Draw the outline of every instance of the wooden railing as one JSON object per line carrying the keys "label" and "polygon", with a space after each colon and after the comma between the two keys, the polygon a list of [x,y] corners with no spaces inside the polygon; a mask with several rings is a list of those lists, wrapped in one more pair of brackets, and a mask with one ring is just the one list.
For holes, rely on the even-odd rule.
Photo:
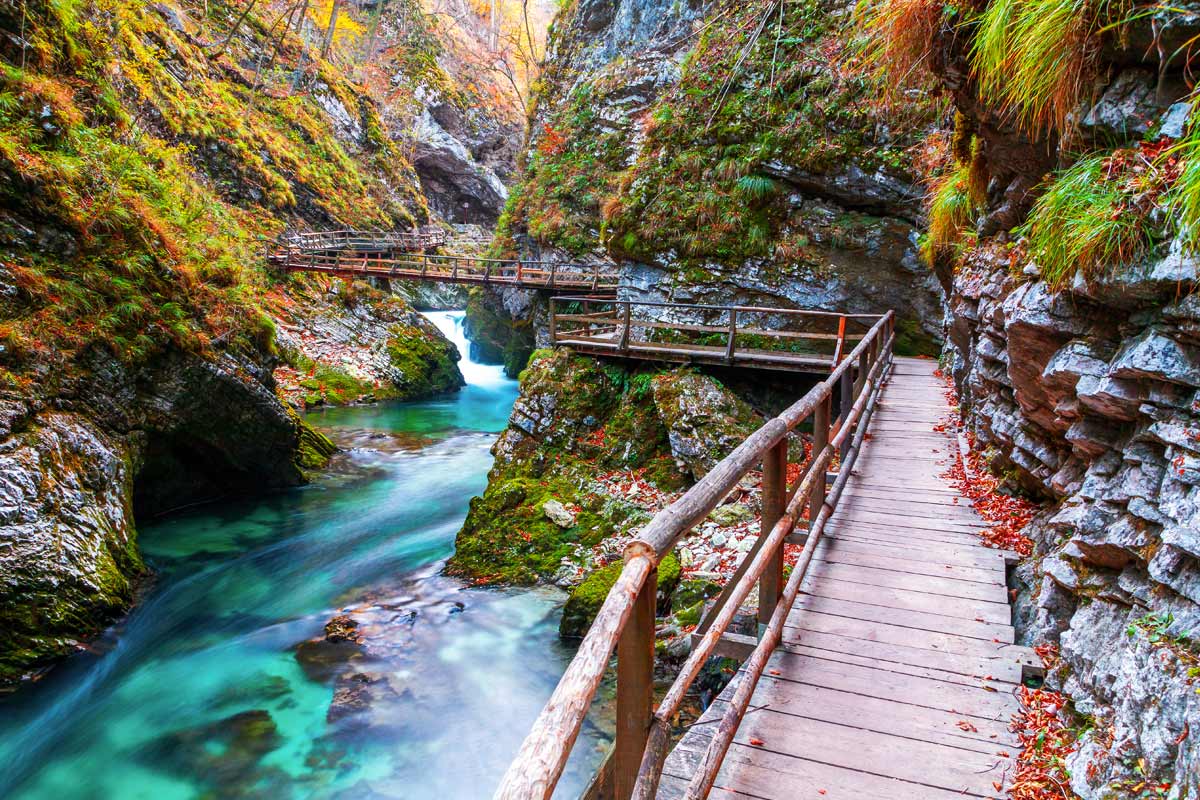
{"label": "wooden railing", "polygon": [[[864,440],[869,419],[893,356],[894,314],[890,312],[878,320],[826,379],[778,416],[758,429],[679,499],[657,514],[624,550],[624,566],[573,659],[494,794],[496,800],[550,798],[615,648],[617,655],[617,710],[615,746],[584,797],[618,800],[651,800],[655,795],[670,741],[670,726],[701,667],[725,639],[731,622],[754,586],[758,585],[760,634],[744,667],[744,674],[688,789],[687,798],[706,798],[771,652],[780,642],[782,628]],[[749,471],[762,464],[762,526],[759,538],[704,619],[691,652],[657,709],[652,708],[657,565],[682,537],[709,514]],[[809,419],[813,425],[813,452],[794,483],[788,486],[788,435]],[[803,540],[803,549],[784,584],[784,544]],[[831,487],[826,484],[836,454],[840,463]],[[795,536],[807,508],[809,521],[802,537]],[[838,394],[839,419],[831,419],[834,393]]]}
{"label": "wooden railing", "polygon": [[672,303],[569,296],[550,299],[550,337],[553,344],[569,346],[582,353],[633,358],[806,371],[827,371],[840,363],[850,346],[861,340],[881,315],[861,315],[819,311],[739,306],[691,305]]}
{"label": "wooden railing", "polygon": [[621,275],[611,265],[530,261],[515,259],[497,259],[449,254],[410,253],[389,255],[377,252],[307,251],[289,249],[274,255],[273,261],[285,270],[328,273],[337,275],[391,278],[470,284],[500,284],[531,288],[585,290],[598,294],[614,294]]}
{"label": "wooden railing", "polygon": [[446,231],[437,228],[418,230],[394,231],[338,230],[296,232],[283,237],[280,242],[282,249],[295,249],[303,252],[340,251],[377,253],[394,251],[421,252],[443,246],[447,240]]}

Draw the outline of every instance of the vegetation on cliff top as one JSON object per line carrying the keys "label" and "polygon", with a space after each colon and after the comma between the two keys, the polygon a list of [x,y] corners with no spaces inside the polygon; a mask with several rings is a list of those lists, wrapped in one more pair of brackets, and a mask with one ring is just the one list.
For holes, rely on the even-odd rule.
{"label": "vegetation on cliff top", "polygon": [[[578,252],[593,250],[601,243],[616,256],[644,259],[655,253],[673,252],[686,263],[738,262],[747,258],[772,256],[782,264],[805,263],[808,243],[803,235],[785,236],[787,172],[800,175],[836,172],[851,162],[863,170],[906,174],[910,167],[907,149],[918,141],[914,134],[933,120],[933,105],[914,101],[882,110],[877,101],[885,84],[853,56],[837,16],[820,0],[795,3],[751,3],[719,12],[719,23],[705,26],[684,65],[681,80],[628,125],[600,118],[599,110],[632,79],[628,65],[617,61],[597,76],[581,80],[562,64],[548,67],[540,103],[575,86],[558,106],[548,111],[520,188],[513,196],[498,237],[502,245],[511,247],[513,230],[523,226],[536,240]],[[632,139],[644,139],[636,163],[629,164]],[[570,30],[569,19],[558,24],[557,31]],[[886,137],[876,135],[882,124],[891,132]]]}
{"label": "vegetation on cliff top", "polygon": [[[252,10],[238,26],[241,6],[219,0],[186,4],[182,12],[121,0],[56,3],[34,1],[0,10],[0,28],[27,31],[24,44],[5,43],[0,74],[0,233],[9,255],[4,271],[5,299],[0,302],[0,383],[22,389],[54,378],[49,366],[96,347],[134,363],[170,347],[193,351],[271,347],[272,328],[255,303],[266,277],[256,267],[286,213],[390,226],[425,218],[413,169],[384,134],[374,104],[286,28]],[[337,107],[361,127],[357,143],[339,134],[326,109]],[[291,92],[291,64],[310,58],[313,68],[305,91]]]}
{"label": "vegetation on cliff top", "polygon": [[[1200,213],[1200,127],[1193,112],[1182,138],[1174,143],[1161,137],[1154,125],[1141,142],[1086,142],[1073,131],[1094,97],[1104,43],[1119,47],[1127,27],[1143,17],[1184,13],[1176,9],[1128,2],[1065,0],[994,0],[982,6],[960,6],[940,0],[880,0],[860,6],[860,24],[872,35],[868,58],[899,82],[930,86],[933,51],[953,37],[964,41],[975,93],[982,105],[1036,139],[1059,144],[1059,168],[1043,178],[1027,218],[1012,231],[1018,238],[1009,259],[1017,271],[1032,262],[1051,286],[1061,289],[1079,275],[1092,280],[1135,266],[1152,256],[1160,244],[1176,237],[1194,249]],[[981,188],[991,177],[986,143],[961,123],[955,133],[954,157],[935,163],[927,179],[931,186],[925,256],[939,271],[951,271],[974,242],[973,230],[990,208]],[[1182,67],[1191,55],[1182,51],[1168,55]]]}

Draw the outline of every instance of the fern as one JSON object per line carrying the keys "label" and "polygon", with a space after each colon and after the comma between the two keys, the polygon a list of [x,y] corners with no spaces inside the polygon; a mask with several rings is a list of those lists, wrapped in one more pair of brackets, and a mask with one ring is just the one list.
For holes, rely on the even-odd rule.
{"label": "fern", "polygon": [[778,191],[778,185],[772,178],[759,174],[750,174],[739,178],[736,182],[737,190],[743,195],[750,198],[761,200],[771,197]]}

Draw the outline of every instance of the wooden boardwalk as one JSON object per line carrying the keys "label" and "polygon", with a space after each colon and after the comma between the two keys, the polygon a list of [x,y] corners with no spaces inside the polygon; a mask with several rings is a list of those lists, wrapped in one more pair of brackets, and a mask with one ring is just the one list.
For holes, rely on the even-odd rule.
{"label": "wooden boardwalk", "polygon": [[[1013,692],[1036,660],[1029,650],[1015,645],[1005,579],[1008,554],[982,546],[978,534],[984,523],[940,476],[957,453],[955,441],[934,427],[949,411],[932,360],[896,358],[893,374],[881,394],[864,447],[786,621],[781,644],[772,653],[709,796],[796,800],[933,800],[968,797],[1001,798],[1013,772],[1018,748],[1007,724],[1019,707]],[[681,798],[738,683],[736,679],[667,757],[658,797]]]}

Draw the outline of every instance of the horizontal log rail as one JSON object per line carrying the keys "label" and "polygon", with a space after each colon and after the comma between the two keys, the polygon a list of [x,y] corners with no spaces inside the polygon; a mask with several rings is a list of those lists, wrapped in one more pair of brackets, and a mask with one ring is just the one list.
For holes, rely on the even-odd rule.
{"label": "horizontal log rail", "polygon": [[468,284],[494,284],[540,289],[586,290],[600,296],[615,293],[621,275],[610,265],[529,261],[518,259],[498,259],[449,254],[410,253],[395,254],[290,249],[274,254],[272,261],[283,270],[322,273],[348,277],[372,277]]}
{"label": "horizontal log rail", "polygon": [[336,251],[381,252],[401,251],[418,252],[437,248],[445,245],[447,240],[446,232],[439,228],[401,231],[347,230],[305,231],[290,234],[281,238],[282,249],[294,249],[304,252]]}
{"label": "horizontal log rail", "polygon": [[[586,797],[601,800],[649,799],[655,796],[670,738],[670,725],[690,687],[756,583],[759,590],[760,639],[748,661],[743,679],[688,790],[688,798],[706,797],[771,650],[779,643],[782,628],[821,536],[865,438],[867,424],[891,363],[895,331],[893,312],[876,318],[857,345],[833,367],[831,374],[790,407],[755,431],[680,498],[656,515],[624,549],[624,565],[580,647],[494,794],[495,800],[544,800],[551,796],[613,653],[617,650],[617,727],[615,747]],[[762,532],[718,604],[707,613],[703,633],[656,711],[652,707],[656,572],[660,560],[756,467],[762,466]],[[789,434],[811,419],[813,428],[813,452],[792,487],[787,483]],[[800,526],[805,508],[810,511],[806,542],[785,586],[784,582],[784,545]],[[826,487],[828,470],[836,454],[841,461],[833,487]],[[830,418],[835,392],[838,397],[838,420]],[[620,319],[628,320],[627,305],[617,311]]]}
{"label": "horizontal log rail", "polygon": [[562,296],[551,298],[549,330],[552,344],[569,346],[583,353],[631,358],[805,371],[833,370],[853,343],[861,341],[880,315],[873,315],[744,306],[695,305],[587,297]]}

